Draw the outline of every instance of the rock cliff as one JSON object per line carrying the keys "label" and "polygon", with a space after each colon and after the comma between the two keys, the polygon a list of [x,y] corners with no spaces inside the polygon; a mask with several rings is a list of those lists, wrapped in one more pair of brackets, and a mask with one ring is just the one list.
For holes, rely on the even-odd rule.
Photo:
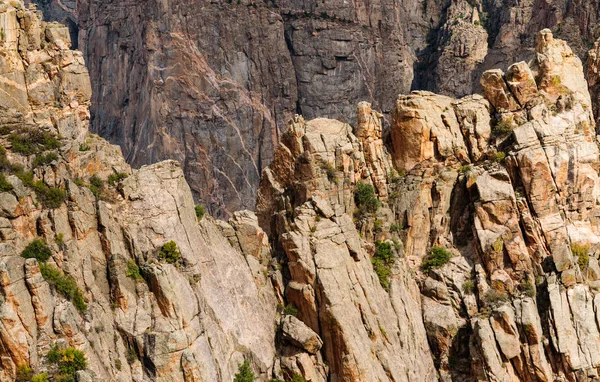
{"label": "rock cliff", "polygon": [[72,37],[85,55],[92,81],[91,127],[93,131],[121,146],[128,162],[135,167],[165,159],[179,160],[196,199],[202,201],[215,216],[227,217],[240,208],[253,208],[262,169],[270,163],[288,119],[298,112],[308,119],[325,117],[356,123],[355,104],[368,100],[390,122],[397,94],[419,89],[460,97],[479,91],[479,79],[483,71],[531,58],[534,51],[536,33],[543,28],[550,28],[569,43],[581,58],[599,36],[595,27],[600,9],[595,1],[539,0],[504,1],[496,0],[450,0],[366,1],[224,0],[205,2],[182,0],[140,2],[37,0],[47,19],[59,21],[70,27]]}
{"label": "rock cliff", "polygon": [[184,177],[184,167],[172,159],[131,170],[118,147],[89,132],[92,87],[81,53],[71,50],[69,27],[42,21],[41,12],[16,2],[0,4],[0,80],[2,104],[0,124],[0,380],[30,380],[34,378],[121,381],[231,381],[243,371],[261,381],[580,381],[597,379],[600,368],[600,324],[597,293],[600,286],[599,246],[600,164],[593,112],[597,100],[588,90],[581,61],[568,45],[546,29],[536,34],[534,55],[505,69],[490,69],[477,78],[483,93],[460,98],[423,91],[398,96],[391,107],[389,143],[384,141],[385,116],[367,102],[357,103],[355,123],[296,115],[289,119],[269,166],[263,166],[256,195],[256,211],[236,210],[228,221],[215,220],[194,204],[192,191]]}

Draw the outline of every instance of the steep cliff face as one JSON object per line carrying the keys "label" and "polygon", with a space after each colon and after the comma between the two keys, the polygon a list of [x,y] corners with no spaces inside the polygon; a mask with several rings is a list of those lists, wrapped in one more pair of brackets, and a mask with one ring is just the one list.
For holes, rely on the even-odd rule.
{"label": "steep cliff face", "polygon": [[[88,132],[91,85],[81,52],[70,50],[69,28],[41,21],[41,13],[14,2],[0,4],[2,106],[0,113],[0,380],[31,379],[30,373],[87,380],[231,381],[245,362],[259,380],[357,381],[569,381],[594,380],[600,371],[600,324],[597,292],[600,285],[598,211],[600,204],[599,153],[592,110],[597,99],[590,96],[580,58],[548,29],[537,34],[532,60],[484,72],[479,80],[483,94],[456,98],[419,90],[396,98],[390,117],[390,147],[383,140],[385,117],[365,101],[357,104],[355,124],[324,118],[306,120],[298,114],[289,120],[270,165],[262,171],[255,212],[237,210],[226,223],[197,212],[182,166],[171,160],[131,170],[117,147]],[[87,362],[73,364],[77,351],[83,352]]]}
{"label": "steep cliff face", "polygon": [[[266,237],[252,219],[235,227],[241,246],[234,248],[209,217],[198,222],[190,189],[179,164],[171,160],[131,171],[118,148],[88,132],[90,84],[81,53],[69,50],[69,30],[64,26],[42,22],[40,12],[24,9],[21,4],[0,4],[1,51],[3,92],[1,118],[3,125],[0,140],[1,187],[0,198],[0,293],[2,297],[0,324],[0,380],[28,380],[28,369],[55,377],[72,375],[74,371],[50,356],[53,346],[62,351],[75,348],[85,353],[87,364],[76,378],[83,380],[93,375],[99,380],[174,380],[201,381],[232,380],[239,364],[247,357],[257,373],[265,378],[275,372],[275,326],[277,298],[258,256],[245,247]],[[170,240],[177,244],[175,250],[167,251]]]}
{"label": "steep cliff face", "polygon": [[92,77],[93,99],[91,108],[92,130],[122,146],[127,161],[136,167],[164,159],[180,160],[197,200],[201,200],[217,216],[226,217],[239,208],[253,208],[261,171],[271,160],[286,122],[296,112],[308,118],[326,117],[356,123],[355,104],[367,100],[389,120],[397,95],[420,89],[461,97],[479,90],[479,78],[484,70],[508,65],[532,56],[537,31],[547,27],[569,42],[581,58],[597,37],[595,26],[600,10],[596,2],[527,0],[514,2],[483,0],[337,1],[274,1],[234,0],[206,2],[183,0],[140,2],[114,2],[37,0],[46,18],[68,24],[72,35],[81,45]]}

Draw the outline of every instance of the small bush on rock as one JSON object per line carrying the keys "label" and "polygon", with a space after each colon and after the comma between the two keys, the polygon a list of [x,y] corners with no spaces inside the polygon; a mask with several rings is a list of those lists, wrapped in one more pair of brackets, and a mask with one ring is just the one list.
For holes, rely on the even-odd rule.
{"label": "small bush on rock", "polygon": [[127,267],[126,276],[132,278],[137,281],[139,281],[143,280],[143,278],[140,272],[140,270],[138,266],[134,260],[130,259],[129,258],[127,265]]}
{"label": "small bush on rock", "polygon": [[35,168],[42,166],[48,165],[54,161],[58,159],[58,155],[55,153],[49,152],[51,153],[43,154],[38,154],[35,159],[33,165],[34,169]]}
{"label": "small bush on rock", "polygon": [[0,173],[0,192],[7,192],[12,190],[13,188],[12,184],[7,181],[4,175],[5,174]]}
{"label": "small bush on rock", "polygon": [[370,184],[359,182],[357,185],[354,197],[355,197],[355,202],[360,214],[365,215],[371,213],[375,213],[381,204],[376,195],[374,187]]}
{"label": "small bush on rock", "polygon": [[9,135],[8,139],[12,146],[12,151],[25,155],[29,155],[39,153],[44,151],[56,149],[60,147],[60,141],[50,133],[39,129],[22,129]]}
{"label": "small bush on rock", "polygon": [[[40,180],[41,181],[32,182],[30,186],[34,189],[38,198],[43,205],[47,208],[55,209],[60,207],[66,199],[66,193],[61,189],[57,187],[51,187],[47,186],[44,182]],[[29,180],[22,180],[25,184],[29,183]]]}
{"label": "small bush on rock", "polygon": [[82,313],[87,310],[87,305],[84,298],[83,293],[77,285],[76,281],[70,276],[64,274],[54,267],[45,263],[40,263],[40,270],[42,275],[47,282],[51,284],[61,293],[70,300],[77,309]]}
{"label": "small bush on rock", "polygon": [[90,183],[88,187],[97,199],[98,198],[100,197],[104,188],[104,181],[96,175],[92,175],[89,179],[89,183]]}
{"label": "small bush on rock", "polygon": [[16,380],[17,382],[21,382],[30,381],[33,376],[33,370],[28,364],[24,363],[17,366]]}
{"label": "small bush on rock", "polygon": [[21,256],[25,258],[34,258],[41,262],[45,262],[51,257],[52,253],[50,249],[44,240],[39,238],[35,239],[22,251]]}
{"label": "small bush on rock", "polygon": [[205,208],[201,205],[196,205],[195,208],[195,213],[198,221],[200,221],[202,219],[206,212]]}
{"label": "small bush on rock", "polygon": [[571,249],[574,256],[577,256],[577,262],[580,269],[584,270],[588,267],[589,263],[589,246],[578,243],[571,243]]}
{"label": "small bush on rock", "polygon": [[449,262],[452,256],[451,252],[446,249],[440,247],[434,246],[428,256],[425,257],[422,262],[421,267],[424,272],[428,272],[433,269],[441,268]]}
{"label": "small bush on rock", "polygon": [[241,364],[240,363],[238,367],[238,371],[235,375],[234,381],[232,382],[253,382],[257,379],[252,369],[248,360],[246,360]]}
{"label": "small bush on rock", "polygon": [[85,370],[87,366],[87,360],[85,354],[81,351],[72,347],[61,349],[56,344],[49,352],[46,357],[49,363],[57,365],[59,375],[55,376],[57,380],[72,380],[74,377],[77,371]]}
{"label": "small bush on rock", "polygon": [[128,177],[128,174],[123,172],[116,172],[110,175],[109,174],[108,181],[109,185],[114,186],[122,181]]}
{"label": "small bush on rock", "polygon": [[283,314],[286,315],[297,316],[298,312],[299,312],[298,310],[293,304],[289,303],[284,307],[283,312]]}
{"label": "small bush on rock", "polygon": [[484,300],[486,304],[493,307],[501,305],[503,303],[508,301],[509,299],[507,294],[503,292],[492,289],[491,289],[484,295]]}
{"label": "small bush on rock", "polygon": [[295,373],[292,378],[291,382],[307,382],[307,380],[301,375],[297,373]]}
{"label": "small bush on rock", "polygon": [[159,259],[171,264],[176,263],[181,257],[180,253],[175,242],[173,241],[169,241],[162,246],[159,255]]}
{"label": "small bush on rock", "polygon": [[392,273],[391,269],[395,261],[395,257],[390,243],[377,241],[376,244],[376,250],[374,256],[371,260],[374,270],[379,280],[382,287],[387,291],[389,291],[389,279]]}

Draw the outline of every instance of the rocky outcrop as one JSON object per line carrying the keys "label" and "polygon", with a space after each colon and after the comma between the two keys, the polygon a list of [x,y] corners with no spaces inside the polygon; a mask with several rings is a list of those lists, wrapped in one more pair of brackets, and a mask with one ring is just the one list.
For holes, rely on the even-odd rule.
{"label": "rocky outcrop", "polygon": [[[600,371],[600,325],[597,319],[600,269],[598,262],[599,155],[592,112],[595,101],[586,88],[581,62],[567,45],[546,29],[537,34],[535,55],[501,70],[486,71],[479,80],[483,94],[458,98],[421,91],[397,97],[390,116],[390,147],[384,143],[385,114],[366,101],[357,104],[355,125],[331,119],[291,117],[270,165],[253,168],[262,172],[254,211],[234,211],[228,221],[216,221],[195,208],[191,186],[184,180],[187,164],[169,160],[131,170],[117,147],[88,132],[90,98],[95,85],[89,82],[82,54],[70,50],[69,28],[42,21],[39,10],[4,3],[0,7],[0,27],[5,32],[2,44],[0,162],[0,380],[13,380],[27,372],[56,374],[61,371],[48,355],[52,349],[76,349],[84,353],[88,364],[71,374],[79,380],[231,381],[245,360],[258,380],[363,381],[509,381],[594,380]],[[211,71],[218,55],[191,79],[167,54],[160,62],[164,46],[183,48],[180,30],[191,9],[173,8],[171,25],[151,25],[143,37],[156,48],[130,65],[145,65],[143,57],[154,61],[153,82],[169,98],[183,82],[190,81],[189,90],[234,131],[240,122],[223,113],[227,89],[233,89],[231,108],[250,105],[262,129],[270,117],[272,128],[282,122],[263,104],[283,99],[266,90],[256,103],[257,74],[250,75],[243,90],[228,78]],[[223,21],[265,17],[284,33],[304,33],[314,20],[291,11],[306,5],[286,4],[285,19],[263,6],[214,4],[193,8],[198,13],[223,10]],[[341,5],[319,20],[324,35],[348,57],[343,38],[331,32],[349,16]],[[470,20],[457,21],[454,32],[475,30],[479,7],[455,2],[447,12],[469,11]],[[252,50],[250,67],[270,70],[260,51]],[[327,53],[299,45],[308,60],[327,58]],[[220,99],[203,97],[205,79],[217,87]],[[94,33],[126,43],[107,27],[96,26]],[[32,243],[39,248],[25,258],[20,255]],[[105,2],[93,17],[114,8]],[[294,32],[283,28],[291,20],[298,28]],[[298,65],[298,55],[280,66]],[[136,5],[128,4],[120,12],[132,12]],[[110,23],[125,23],[125,19],[114,16]],[[121,50],[122,43],[104,47]],[[463,65],[481,65],[465,59]]]}
{"label": "rocky outcrop", "polygon": [[428,90],[449,96],[462,97],[479,90],[479,78],[485,69],[498,68],[505,70],[511,63],[530,58],[535,50],[535,34],[546,26],[568,42],[581,58],[595,38],[598,4],[594,2],[558,0],[551,3],[529,0],[510,2],[471,0],[434,1],[414,0],[398,2],[388,0],[347,2],[336,0],[323,2],[283,1],[222,0],[199,4],[188,1],[137,3],[49,0],[36,0],[46,17],[67,24],[73,40],[84,52],[92,76],[93,100],[91,107],[92,130],[120,145],[128,162],[136,167],[165,159],[174,159],[181,162],[196,199],[202,201],[214,215],[226,218],[241,208],[253,208],[261,172],[271,161],[288,119],[298,112],[308,119],[327,117],[351,123],[358,121],[355,106],[359,101],[368,101],[390,122],[397,95],[416,89]]}
{"label": "rocky outcrop", "polygon": [[[2,165],[2,191],[0,195],[0,292],[3,302],[0,311],[0,380],[23,378],[23,369],[30,368],[36,373],[48,372],[51,377],[57,372],[48,354],[53,345],[76,348],[85,354],[88,366],[77,375],[78,380],[170,380],[201,381],[232,380],[242,360],[248,359],[257,375],[264,379],[276,376],[280,369],[276,361],[275,331],[277,298],[266,269],[271,256],[268,240],[250,213],[240,213],[233,227],[240,244],[233,248],[210,217],[197,221],[191,192],[179,163],[168,161],[131,171],[117,147],[88,133],[90,84],[81,53],[71,50],[67,27],[41,21],[40,12],[2,3],[0,10],[0,26],[3,32],[2,59],[3,106],[0,118],[4,124],[0,138]],[[36,238],[46,243],[50,258],[22,258],[19,254]],[[175,242],[177,254],[167,260],[159,253],[163,244]],[[21,135],[36,143],[32,148],[17,138]],[[318,350],[317,342],[307,338],[313,352]],[[39,142],[36,134],[46,134]]]}

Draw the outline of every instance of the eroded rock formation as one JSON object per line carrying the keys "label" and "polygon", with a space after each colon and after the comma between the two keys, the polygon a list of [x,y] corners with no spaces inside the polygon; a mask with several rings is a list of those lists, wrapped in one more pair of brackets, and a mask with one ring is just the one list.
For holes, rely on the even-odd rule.
{"label": "eroded rock formation", "polygon": [[555,34],[569,42],[579,56],[583,56],[597,36],[598,3],[593,1],[525,1],[457,0],[362,1],[226,0],[204,2],[180,0],[146,2],[37,0],[46,18],[66,23],[85,55],[92,79],[93,99],[91,110],[92,131],[121,146],[128,162],[135,167],[165,159],[179,160],[195,196],[216,216],[227,217],[240,208],[253,208],[262,169],[270,163],[288,119],[298,112],[308,119],[327,117],[355,124],[356,118],[355,104],[366,100],[389,121],[398,94],[405,94],[414,89],[428,90],[449,96],[462,97],[479,90],[479,79],[484,69],[505,68],[512,63],[531,58],[535,49],[535,34],[543,28],[552,28]]}
{"label": "eroded rock formation", "polygon": [[[170,160],[131,170],[119,148],[88,132],[91,85],[81,52],[72,51],[68,27],[42,21],[40,12],[15,2],[0,5],[1,54],[0,174],[0,380],[13,380],[27,369],[56,377],[59,370],[48,354],[55,347],[80,349],[88,361],[76,380],[231,381],[245,359],[259,381],[299,379],[310,381],[576,381],[597,379],[600,366],[598,291],[600,286],[598,210],[600,203],[599,154],[592,111],[596,101],[588,92],[581,62],[568,46],[546,29],[537,34],[534,56],[505,68],[487,71],[479,78],[483,94],[459,98],[419,91],[397,97],[390,117],[390,148],[383,141],[384,115],[366,101],[356,105],[356,124],[322,118],[308,120],[298,114],[289,120],[271,164],[262,171],[255,211],[234,211],[228,221],[217,221],[197,210],[181,164]],[[48,249],[33,253],[24,250],[39,239]],[[226,88],[225,79],[214,77],[215,83]],[[249,14],[271,13],[248,8]]]}

